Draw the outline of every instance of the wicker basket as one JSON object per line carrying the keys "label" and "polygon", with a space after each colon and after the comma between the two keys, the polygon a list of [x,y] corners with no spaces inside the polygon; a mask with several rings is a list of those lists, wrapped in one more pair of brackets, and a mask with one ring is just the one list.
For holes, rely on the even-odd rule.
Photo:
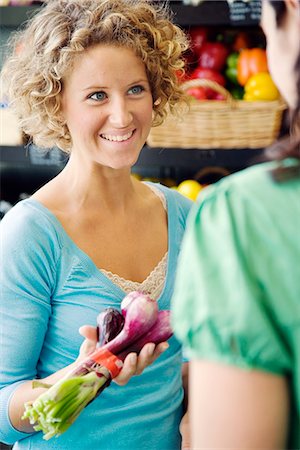
{"label": "wicker basket", "polygon": [[282,99],[274,101],[252,101],[235,100],[228,91],[216,83],[210,80],[197,79],[188,81],[183,84],[185,90],[191,87],[202,86],[211,88],[224,95],[227,100],[192,100],[189,110],[180,117],[169,114],[162,125],[152,128],[146,143],[151,147],[212,149],[262,148],[271,144],[277,137],[280,130],[283,110],[286,109],[286,105]]}

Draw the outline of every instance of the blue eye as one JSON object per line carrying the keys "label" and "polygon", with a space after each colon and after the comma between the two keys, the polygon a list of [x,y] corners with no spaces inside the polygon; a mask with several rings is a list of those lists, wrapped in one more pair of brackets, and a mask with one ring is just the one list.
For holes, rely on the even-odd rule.
{"label": "blue eye", "polygon": [[89,96],[89,98],[93,100],[100,101],[104,100],[107,96],[104,91],[98,91],[100,92],[95,92],[95,93]]}
{"label": "blue eye", "polygon": [[144,87],[139,85],[135,86],[131,88],[130,88],[128,92],[135,95],[142,93],[144,91]]}

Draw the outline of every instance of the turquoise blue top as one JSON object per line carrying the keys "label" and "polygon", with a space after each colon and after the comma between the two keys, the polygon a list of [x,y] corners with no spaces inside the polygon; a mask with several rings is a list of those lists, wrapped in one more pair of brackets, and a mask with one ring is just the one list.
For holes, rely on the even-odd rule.
{"label": "turquoise blue top", "polygon": [[[180,449],[179,423],[181,418],[183,393],[181,375],[182,353],[180,343],[172,336],[169,349],[139,376],[133,377],[127,385],[122,387],[113,383],[83,411],[75,423],[61,436],[47,441],[43,440],[41,432],[30,434],[19,432],[12,427],[7,414],[9,398],[19,384],[26,380],[45,377],[73,362],[76,358],[83,339],[77,331],[82,324],[95,325],[96,316],[103,308],[110,307],[119,308],[125,293],[104,275],[84,252],[80,250],[65,232],[60,223],[50,211],[31,198],[18,203],[4,218],[1,223],[2,242],[1,267],[1,318],[0,441],[11,444],[15,442],[14,449],[107,450],[173,450]],[[160,309],[170,309],[170,300],[172,296],[177,259],[188,213],[191,202],[176,192],[156,184],[166,197],[168,217],[168,264],[166,282],[158,303]]]}
{"label": "turquoise blue top", "polygon": [[[256,369],[286,376],[289,381],[292,401],[291,412],[291,444],[288,448],[300,448],[300,178],[276,184],[271,177],[270,170],[277,163],[266,163],[255,166],[224,179],[215,185],[203,190],[189,217],[178,269],[173,301],[173,322],[176,334],[188,350],[190,357],[221,361],[244,368]],[[285,164],[294,164],[291,160]]]}

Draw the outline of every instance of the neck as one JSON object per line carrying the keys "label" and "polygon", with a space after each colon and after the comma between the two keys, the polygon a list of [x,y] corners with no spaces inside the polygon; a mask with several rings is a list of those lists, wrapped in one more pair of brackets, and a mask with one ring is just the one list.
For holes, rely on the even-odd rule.
{"label": "neck", "polygon": [[89,166],[79,166],[71,157],[66,166],[56,179],[62,184],[62,194],[70,206],[81,208],[83,207],[88,209],[101,206],[106,207],[110,210],[125,208],[130,201],[135,189],[135,181],[130,175],[130,169],[126,168],[117,170],[102,166],[98,164],[94,164]]}

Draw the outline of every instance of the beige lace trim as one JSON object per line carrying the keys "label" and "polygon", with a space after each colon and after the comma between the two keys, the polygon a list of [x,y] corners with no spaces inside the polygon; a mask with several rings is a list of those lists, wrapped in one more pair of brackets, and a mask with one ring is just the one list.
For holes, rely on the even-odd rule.
{"label": "beige lace trim", "polygon": [[[129,280],[127,280],[109,271],[102,269],[101,270],[113,283],[122,289],[126,293],[137,290],[149,295],[153,299],[157,300],[161,294],[164,287],[166,276],[167,268],[168,252],[166,252],[162,259],[161,259],[157,265],[143,282],[136,282]],[[166,201],[165,197],[162,192],[153,186],[148,185],[149,188],[159,197],[162,202],[165,209],[166,209]]]}
{"label": "beige lace trim", "polygon": [[104,274],[115,284],[122,289],[126,293],[137,290],[149,295],[153,298],[157,300],[162,292],[164,285],[166,276],[167,262],[168,253],[166,253],[161,260],[149,275],[142,283],[129,280],[127,280],[111,272],[101,269]]}

